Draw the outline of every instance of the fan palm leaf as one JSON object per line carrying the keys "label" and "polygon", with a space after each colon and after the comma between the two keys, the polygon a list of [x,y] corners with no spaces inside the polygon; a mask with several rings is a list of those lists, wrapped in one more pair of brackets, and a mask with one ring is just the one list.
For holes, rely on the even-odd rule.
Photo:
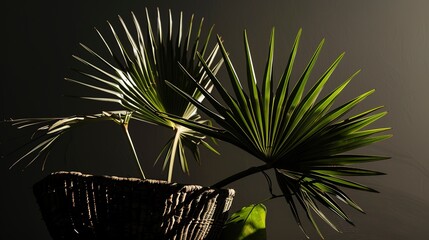
{"label": "fan palm leaf", "polygon": [[[168,169],[168,181],[172,180],[173,170],[175,159],[179,158],[182,172],[189,173],[189,170],[184,148],[188,148],[199,162],[199,145],[216,152],[210,145],[203,134],[182,126],[157,114],[157,112],[166,112],[192,120],[204,125],[210,125],[210,121],[204,120],[198,115],[196,107],[174,92],[165,82],[165,79],[175,84],[199,102],[203,101],[204,97],[178,65],[179,62],[207,91],[211,91],[212,85],[197,56],[198,51],[213,73],[217,72],[223,61],[216,58],[219,48],[217,44],[210,48],[210,40],[213,27],[209,29],[207,33],[203,33],[203,18],[195,28],[194,15],[190,18],[187,32],[183,22],[183,16],[181,12],[178,24],[174,26],[171,11],[169,11],[167,27],[163,26],[163,22],[159,10],[157,12],[156,24],[152,25],[147,8],[146,15],[147,29],[145,34],[136,16],[132,12],[132,19],[135,31],[133,35],[123,19],[119,15],[119,20],[123,30],[123,35],[120,35],[109,21],[108,23],[113,39],[109,41],[100,31],[96,31],[106,49],[107,57],[92,50],[89,46],[81,44],[82,48],[89,53],[89,60],[78,56],[73,56],[76,60],[86,66],[88,70],[76,70],[81,78],[66,78],[66,80],[92,90],[93,94],[89,96],[78,96],[83,99],[105,102],[113,102],[124,108],[124,111],[129,112],[132,119],[166,127],[174,130],[174,134],[163,149],[160,156],[164,156],[163,169]],[[58,134],[63,133],[62,129],[58,129]],[[69,127],[79,126],[70,123]],[[63,119],[69,120],[70,116]],[[87,117],[80,120],[86,121]]]}
{"label": "fan palm leaf", "polygon": [[[26,158],[34,153],[35,155],[26,166],[30,165],[42,155],[46,155],[42,168],[44,168],[47,157],[52,147],[60,137],[72,129],[85,125],[102,121],[112,121],[122,126],[124,131],[126,134],[138,166],[142,176],[145,178],[145,175],[141,166],[133,143],[128,130],[128,126],[132,113],[124,111],[114,111],[110,112],[103,112],[99,114],[52,118],[32,118],[14,119],[6,120],[18,129],[32,127],[36,129],[32,135],[28,144],[35,145],[11,165],[10,168],[12,168]],[[24,144],[21,148],[27,147]]]}
{"label": "fan palm leaf", "polygon": [[215,121],[220,127],[208,126],[169,114],[160,114],[184,126],[235,145],[260,159],[264,164],[240,172],[217,183],[212,187],[222,187],[234,181],[255,173],[274,168],[276,178],[284,197],[291,208],[294,218],[303,231],[298,206],[303,208],[308,218],[323,239],[322,234],[313,215],[314,213],[335,230],[340,231],[322,212],[320,205],[325,207],[352,225],[352,221],[342,209],[335,199],[359,211],[363,211],[352,199],[340,189],[342,187],[373,192],[377,190],[349,180],[344,176],[366,176],[379,175],[383,173],[349,166],[354,164],[387,159],[387,157],[366,155],[353,155],[348,152],[388,138],[390,134],[382,134],[390,128],[368,128],[372,124],[384,116],[386,112],[377,112],[382,107],[376,107],[347,118],[350,111],[375,91],[370,90],[334,108],[335,101],[349,83],[360,72],[358,71],[323,98],[319,98],[322,90],[343,58],[344,53],[340,54],[312,86],[307,90],[310,77],[324,44],[324,40],[321,41],[294,87],[291,86],[291,78],[301,34],[301,29],[297,35],[283,73],[276,88],[273,88],[274,28],[271,35],[266,65],[261,86],[258,85],[246,31],[244,31],[244,39],[247,73],[247,92],[243,87],[241,81],[219,36],[218,41],[233,91],[229,93],[202,57],[200,59],[215,88],[219,93],[220,99],[217,99],[188,72],[188,75],[213,107],[209,108],[172,82],[167,84]]}

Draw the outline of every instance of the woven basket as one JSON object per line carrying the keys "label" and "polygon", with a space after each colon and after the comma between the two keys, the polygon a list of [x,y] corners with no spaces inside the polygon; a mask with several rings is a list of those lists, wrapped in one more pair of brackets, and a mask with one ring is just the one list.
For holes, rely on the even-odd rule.
{"label": "woven basket", "polygon": [[227,217],[235,192],[231,189],[212,189],[194,185],[184,185],[156,180],[143,180],[135,178],[125,178],[109,176],[96,176],[72,172],[58,172],[50,175],[34,185],[34,192],[47,227],[54,240],[61,239],[151,239],[155,240],[170,239],[184,240],[213,239],[217,238]]}

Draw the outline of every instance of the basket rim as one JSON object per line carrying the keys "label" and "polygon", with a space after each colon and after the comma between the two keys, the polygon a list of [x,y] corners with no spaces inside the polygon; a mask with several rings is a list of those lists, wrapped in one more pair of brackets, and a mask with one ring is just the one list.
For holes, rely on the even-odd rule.
{"label": "basket rim", "polygon": [[196,184],[188,184],[173,182],[169,182],[165,180],[155,179],[143,179],[135,177],[124,177],[113,175],[104,175],[100,174],[100,175],[88,173],[84,173],[77,171],[57,171],[49,174],[42,179],[36,184],[41,183],[50,179],[58,177],[60,178],[64,177],[65,178],[69,177],[86,179],[90,180],[94,179],[111,181],[116,182],[128,182],[133,184],[146,183],[163,186],[169,186],[169,187],[182,189],[182,191],[193,191],[198,190],[218,192],[228,192],[228,196],[229,195],[233,197],[235,196],[235,190],[231,188],[212,188],[207,186],[203,186]]}

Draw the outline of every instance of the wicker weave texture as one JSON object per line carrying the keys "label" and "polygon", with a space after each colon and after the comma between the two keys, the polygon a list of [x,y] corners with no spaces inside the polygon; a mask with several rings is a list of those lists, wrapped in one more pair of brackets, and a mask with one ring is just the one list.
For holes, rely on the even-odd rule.
{"label": "wicker weave texture", "polygon": [[50,175],[34,185],[34,192],[47,227],[54,240],[61,239],[68,239],[72,240],[83,239],[147,239],[160,240],[164,239],[183,240],[217,239],[228,214],[235,192],[231,189],[214,189],[206,188],[196,185],[184,185],[157,180],[143,180],[135,178],[125,178],[109,176],[96,176],[74,172],[58,172]]}

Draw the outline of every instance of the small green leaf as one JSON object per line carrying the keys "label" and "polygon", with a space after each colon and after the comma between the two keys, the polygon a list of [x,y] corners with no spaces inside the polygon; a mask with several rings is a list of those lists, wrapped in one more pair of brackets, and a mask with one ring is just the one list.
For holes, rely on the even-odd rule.
{"label": "small green leaf", "polygon": [[265,222],[267,210],[263,204],[252,204],[252,205],[244,207],[240,210],[232,214],[225,224],[219,239],[226,240],[267,240],[266,229],[266,224]]}

